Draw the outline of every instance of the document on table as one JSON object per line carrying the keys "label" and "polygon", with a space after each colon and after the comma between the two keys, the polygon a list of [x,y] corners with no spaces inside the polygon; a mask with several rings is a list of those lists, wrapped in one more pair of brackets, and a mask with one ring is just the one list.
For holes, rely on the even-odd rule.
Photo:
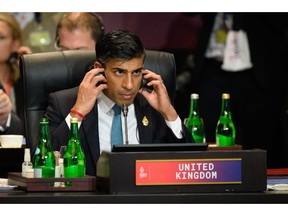
{"label": "document on table", "polygon": [[288,176],[268,176],[267,179],[267,190],[278,190],[285,191],[287,190],[288,192]]}
{"label": "document on table", "polygon": [[2,178],[0,178],[0,191],[3,191],[12,190],[18,186],[16,186],[8,185],[8,179]]}

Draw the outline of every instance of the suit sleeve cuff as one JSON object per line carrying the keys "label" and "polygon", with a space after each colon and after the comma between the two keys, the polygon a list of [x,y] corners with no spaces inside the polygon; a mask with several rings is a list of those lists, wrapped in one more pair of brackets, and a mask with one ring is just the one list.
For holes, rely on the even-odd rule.
{"label": "suit sleeve cuff", "polygon": [[6,131],[6,129],[10,127],[11,121],[11,113],[9,113],[6,124],[6,126],[4,127],[0,125],[0,131],[2,132]]}

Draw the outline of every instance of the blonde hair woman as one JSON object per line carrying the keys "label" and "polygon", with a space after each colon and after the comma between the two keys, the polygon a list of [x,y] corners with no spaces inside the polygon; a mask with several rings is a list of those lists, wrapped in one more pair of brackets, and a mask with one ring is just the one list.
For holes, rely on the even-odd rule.
{"label": "blonde hair woman", "polygon": [[17,21],[12,14],[8,13],[0,13],[0,82],[1,86],[0,93],[0,134],[6,133],[12,133],[23,134],[23,125],[21,120],[22,112],[22,100],[20,80],[20,73],[18,65],[18,55],[29,53],[32,51],[27,47],[21,47],[21,29]]}

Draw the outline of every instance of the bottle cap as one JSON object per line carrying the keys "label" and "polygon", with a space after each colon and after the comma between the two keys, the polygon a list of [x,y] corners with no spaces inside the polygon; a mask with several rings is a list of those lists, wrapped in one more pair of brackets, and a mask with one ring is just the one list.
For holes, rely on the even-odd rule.
{"label": "bottle cap", "polygon": [[199,94],[193,93],[191,95],[191,99],[199,99]]}
{"label": "bottle cap", "polygon": [[228,93],[223,93],[222,95],[222,99],[230,99],[230,94]]}
{"label": "bottle cap", "polygon": [[48,119],[45,117],[44,117],[40,119],[40,124],[48,124]]}
{"label": "bottle cap", "polygon": [[29,162],[31,160],[30,149],[31,148],[25,148],[24,156],[24,160],[25,162]]}
{"label": "bottle cap", "polygon": [[70,120],[71,123],[78,123],[78,119],[77,118],[73,118],[73,116]]}

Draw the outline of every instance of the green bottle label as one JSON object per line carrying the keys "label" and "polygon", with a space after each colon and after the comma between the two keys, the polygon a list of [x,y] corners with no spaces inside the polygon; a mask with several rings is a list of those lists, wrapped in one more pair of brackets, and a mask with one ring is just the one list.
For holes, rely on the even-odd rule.
{"label": "green bottle label", "polygon": [[227,136],[221,135],[217,135],[216,140],[217,145],[221,147],[230,146],[234,146],[235,144],[235,139],[236,138]]}
{"label": "green bottle label", "polygon": [[191,133],[191,134],[193,138],[196,143],[204,143],[206,141],[205,138],[205,132],[203,124],[202,119],[198,117],[192,117],[194,118],[189,118],[186,124],[186,126]]}
{"label": "green bottle label", "polygon": [[67,167],[64,167],[64,177],[67,178],[77,178],[78,176],[78,165],[71,165]]}

